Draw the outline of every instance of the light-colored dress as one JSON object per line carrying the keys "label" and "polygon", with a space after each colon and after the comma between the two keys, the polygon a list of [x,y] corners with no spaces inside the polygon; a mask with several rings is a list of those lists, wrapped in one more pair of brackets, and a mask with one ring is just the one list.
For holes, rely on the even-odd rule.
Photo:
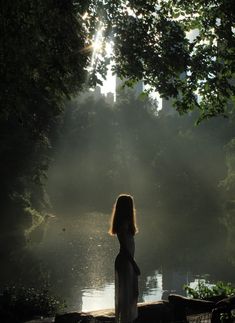
{"label": "light-colored dress", "polygon": [[[121,228],[117,234],[119,240],[120,246],[120,251],[116,258],[115,263],[115,317],[117,323],[125,323],[134,321],[138,316],[137,308],[138,292],[138,275],[137,271],[138,267],[133,259],[135,250],[134,236],[129,232],[128,228],[128,224],[124,223]],[[137,268],[136,270],[135,265]]]}

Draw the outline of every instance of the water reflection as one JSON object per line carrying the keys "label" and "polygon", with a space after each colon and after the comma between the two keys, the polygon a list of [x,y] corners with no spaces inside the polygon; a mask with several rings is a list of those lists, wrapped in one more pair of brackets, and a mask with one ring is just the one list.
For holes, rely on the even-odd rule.
{"label": "water reflection", "polygon": [[87,312],[85,311],[97,310],[101,309],[114,308],[114,284],[112,283],[113,284],[109,284],[105,285],[102,289],[89,289],[89,288],[82,290],[82,311]]}
{"label": "water reflection", "polygon": [[[166,299],[170,293],[175,293],[183,295],[187,295],[183,289],[183,285],[187,284],[191,287],[196,287],[199,281],[207,282],[200,278],[195,278],[189,273],[176,272],[166,273],[162,274],[159,270],[154,270],[153,275],[142,278],[142,284],[140,284],[140,297],[139,302],[148,302],[161,300]],[[102,288],[97,289],[95,288],[86,288],[82,290],[82,311],[86,312],[94,310],[105,309],[110,308],[114,308],[114,283],[109,284],[105,284]],[[207,284],[208,286],[212,286],[212,284]],[[163,289],[167,287],[170,289]],[[164,282],[167,284],[164,286]]]}
{"label": "water reflection", "polygon": [[[35,255],[43,262],[48,274],[53,291],[64,299],[68,305],[68,311],[87,311],[114,307],[114,261],[119,249],[118,240],[107,235],[109,220],[109,214],[90,213],[69,218],[63,217],[57,219],[48,229],[40,246],[35,249]],[[191,283],[197,278],[194,274],[202,276],[204,272],[209,272],[211,281],[222,280],[234,282],[234,275],[234,268],[227,266],[223,261],[218,262],[212,258],[208,259],[207,254],[203,255],[197,250],[188,245],[189,251],[185,257],[178,246],[172,244],[170,252],[164,245],[162,240],[154,233],[156,229],[146,215],[140,226],[140,232],[136,237],[136,258],[141,270],[139,285],[140,291],[139,302],[165,299],[171,292],[184,295],[183,285]],[[201,259],[200,263],[194,260]]]}
{"label": "water reflection", "polygon": [[[82,311],[87,312],[85,311],[97,310],[101,309],[114,308],[114,283],[106,284],[103,288],[97,289],[90,288],[86,288],[82,290]],[[144,284],[145,286],[145,291],[141,291],[141,301],[152,301],[161,300],[163,292],[162,279],[162,274],[156,270],[152,276],[147,276]]]}
{"label": "water reflection", "polygon": [[192,273],[184,271],[179,271],[176,269],[173,270],[165,269],[163,273],[163,281],[162,285],[163,289],[163,294],[162,298],[167,300],[167,298],[170,293],[174,293],[186,296],[186,293],[184,289],[184,285],[188,285],[193,279]]}
{"label": "water reflection", "polygon": [[143,293],[143,301],[153,301],[162,299],[163,289],[163,283],[162,274],[160,273],[156,270],[152,276],[147,276],[146,279],[146,284],[145,282],[146,289]]}

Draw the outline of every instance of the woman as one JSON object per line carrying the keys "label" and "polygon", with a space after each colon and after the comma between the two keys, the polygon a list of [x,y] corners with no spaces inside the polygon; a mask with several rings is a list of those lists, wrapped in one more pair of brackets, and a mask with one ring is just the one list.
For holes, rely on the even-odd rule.
{"label": "woman", "polygon": [[120,244],[120,251],[115,260],[115,315],[117,323],[132,323],[138,316],[137,310],[138,290],[138,275],[140,275],[140,271],[134,259],[135,245],[134,240],[134,236],[137,232],[135,212],[134,204],[132,196],[123,194],[118,197],[114,206],[111,221],[110,234],[115,235],[116,233]]}

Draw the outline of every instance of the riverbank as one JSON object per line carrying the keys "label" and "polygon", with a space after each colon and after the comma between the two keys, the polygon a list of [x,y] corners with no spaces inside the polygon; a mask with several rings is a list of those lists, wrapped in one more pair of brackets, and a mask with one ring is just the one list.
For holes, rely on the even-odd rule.
{"label": "riverbank", "polygon": [[[62,323],[93,323],[100,322],[98,323],[114,322],[115,318],[114,309],[101,309],[103,310],[75,313],[77,312],[62,314],[64,315],[59,315],[54,318],[35,319],[27,322],[28,323]],[[168,301],[158,301],[154,302],[147,302],[138,304],[138,311],[139,315],[138,319],[138,323],[145,322],[156,322],[156,318],[158,318],[160,323],[161,322],[168,322],[172,321],[172,310],[171,306]],[[167,321],[166,320],[163,318],[167,318]]]}
{"label": "riverbank", "polygon": [[[160,301],[140,303],[138,305],[138,310],[139,316],[135,323],[158,323],[181,322],[195,322],[199,315],[203,318],[203,323],[210,322],[210,313],[215,304],[214,302],[207,301],[193,300],[191,303],[191,300],[177,295],[171,295],[168,301]],[[115,322],[114,309],[105,309],[107,310],[102,310],[78,313],[76,312],[59,315],[54,318],[35,319],[27,322],[28,323],[108,323]],[[191,310],[186,309],[186,304]]]}

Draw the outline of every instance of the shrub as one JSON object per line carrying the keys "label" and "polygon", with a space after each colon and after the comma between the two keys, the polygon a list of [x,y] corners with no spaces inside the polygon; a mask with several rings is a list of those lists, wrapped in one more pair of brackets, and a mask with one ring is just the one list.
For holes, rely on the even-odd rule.
{"label": "shrub", "polygon": [[2,312],[9,313],[15,317],[20,320],[25,320],[37,316],[51,316],[63,311],[66,306],[64,302],[60,300],[56,297],[51,295],[48,289],[41,290],[37,290],[33,288],[20,287],[12,286],[13,287],[8,287],[3,290],[0,297],[0,308]]}
{"label": "shrub", "polygon": [[229,297],[235,295],[235,287],[233,287],[231,283],[225,283],[221,281],[218,281],[218,282],[214,284],[210,284],[204,280],[198,280],[198,283],[196,287],[190,287],[189,285],[185,285],[184,288],[187,292],[188,296],[197,299],[209,299],[217,296],[221,296],[221,298],[224,298]]}

